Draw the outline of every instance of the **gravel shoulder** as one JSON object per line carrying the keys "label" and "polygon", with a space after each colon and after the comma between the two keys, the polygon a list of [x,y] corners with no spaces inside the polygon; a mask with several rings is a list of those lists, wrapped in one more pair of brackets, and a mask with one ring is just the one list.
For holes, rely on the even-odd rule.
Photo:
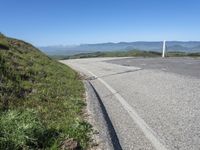
{"label": "gravel shoulder", "polygon": [[90,83],[90,81],[86,81],[85,79],[84,83],[86,91],[86,95],[87,109],[88,117],[87,117],[90,124],[93,125],[93,137],[92,135],[93,143],[91,150],[114,150],[114,147],[112,141],[111,135],[109,130],[113,130],[111,129],[109,129],[109,122],[106,121],[105,110],[102,109],[103,105],[102,107],[101,101],[98,96],[94,89]]}

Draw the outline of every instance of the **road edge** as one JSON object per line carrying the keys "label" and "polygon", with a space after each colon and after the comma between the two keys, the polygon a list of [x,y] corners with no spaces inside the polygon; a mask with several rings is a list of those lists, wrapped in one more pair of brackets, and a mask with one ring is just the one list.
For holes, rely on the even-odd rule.
{"label": "road edge", "polygon": [[109,117],[102,101],[98,93],[90,81],[86,80],[83,81],[86,91],[86,95],[87,111],[89,116],[88,119],[89,123],[93,126],[93,130],[95,131],[92,138],[94,143],[97,145],[93,145],[92,150],[101,150],[99,149],[106,150],[122,150],[120,143],[114,128],[111,121]]}

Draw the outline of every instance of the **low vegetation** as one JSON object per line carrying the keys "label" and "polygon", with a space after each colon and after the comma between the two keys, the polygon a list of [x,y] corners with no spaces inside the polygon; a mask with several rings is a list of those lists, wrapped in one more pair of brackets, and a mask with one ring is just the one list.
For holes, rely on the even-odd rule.
{"label": "low vegetation", "polygon": [[0,149],[5,149],[9,150],[18,149],[58,149],[63,146],[62,144],[69,139],[77,140],[77,148],[82,149],[86,148],[90,139],[91,126],[83,120],[83,109],[85,105],[84,98],[84,88],[78,74],[70,68],[51,59],[29,44],[19,40],[8,38],[1,34],[0,37]]}
{"label": "low vegetation", "polygon": [[[129,51],[118,51],[106,52],[102,52],[84,53],[78,54],[70,56],[58,55],[50,56],[51,58],[56,59],[70,59],[87,58],[104,57],[161,57],[161,52],[151,51],[133,50]],[[175,51],[171,51],[173,52],[168,52],[166,53],[166,57],[200,57],[200,53],[190,53]]]}
{"label": "low vegetation", "polygon": [[10,49],[9,48],[9,46],[7,40],[5,40],[5,36],[4,35],[0,33],[0,48],[6,50]]}
{"label": "low vegetation", "polygon": [[200,52],[189,53],[183,52],[178,52],[174,51],[172,52],[168,52],[167,55],[169,57],[200,57]]}
{"label": "low vegetation", "polygon": [[101,52],[87,53],[83,53],[70,56],[51,56],[52,58],[57,59],[70,59],[85,58],[102,57],[158,57],[162,54],[161,53],[152,51],[143,51],[137,50],[133,50],[131,51],[119,51],[105,52]]}

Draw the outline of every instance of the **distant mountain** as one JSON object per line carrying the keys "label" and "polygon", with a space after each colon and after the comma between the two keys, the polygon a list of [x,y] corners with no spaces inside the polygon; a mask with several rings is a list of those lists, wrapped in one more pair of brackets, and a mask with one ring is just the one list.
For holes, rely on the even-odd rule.
{"label": "distant mountain", "polygon": [[200,45],[197,46],[192,48],[192,51],[195,52],[200,52]]}
{"label": "distant mountain", "polygon": [[[88,44],[84,44],[72,46],[55,46],[39,47],[43,52],[49,55],[72,55],[82,53],[95,52],[100,51],[104,52],[105,51],[127,51],[135,49],[139,50],[154,51],[161,51],[162,49],[162,43],[161,41],[155,42],[150,42],[140,41],[138,42],[126,42],[112,43],[108,43]],[[200,41],[191,41],[187,42],[177,41],[171,41],[167,42],[167,50],[170,51],[174,51],[193,52],[199,52],[200,50]]]}
{"label": "distant mountain", "polygon": [[181,45],[174,45],[170,46],[167,46],[167,50],[174,51],[189,51],[190,48],[185,47]]}

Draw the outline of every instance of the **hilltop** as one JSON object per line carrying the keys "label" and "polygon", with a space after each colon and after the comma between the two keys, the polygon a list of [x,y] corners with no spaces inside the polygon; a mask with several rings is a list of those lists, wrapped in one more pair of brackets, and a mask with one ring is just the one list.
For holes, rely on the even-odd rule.
{"label": "hilltop", "polygon": [[1,34],[0,35],[0,112],[0,149],[57,149],[64,146],[62,143],[71,142],[77,144],[77,148],[82,149],[87,147],[89,139],[90,125],[86,122],[84,120],[82,116],[82,110],[85,105],[84,100],[84,88],[82,83],[78,74],[70,68],[51,59],[36,48],[30,44],[23,41],[7,37]]}
{"label": "hilltop", "polygon": [[[73,46],[52,46],[40,47],[41,50],[45,53],[49,55],[73,55],[81,53],[101,52],[120,51],[140,50],[143,51],[150,51],[161,52],[162,50],[162,44],[164,44],[160,41],[156,42],[151,42],[140,41],[136,42],[126,42],[112,43],[108,43],[88,44],[84,44]],[[198,41],[190,41],[186,42],[178,41],[167,41],[167,50],[170,51],[188,52],[189,53],[200,52],[200,42]]]}

